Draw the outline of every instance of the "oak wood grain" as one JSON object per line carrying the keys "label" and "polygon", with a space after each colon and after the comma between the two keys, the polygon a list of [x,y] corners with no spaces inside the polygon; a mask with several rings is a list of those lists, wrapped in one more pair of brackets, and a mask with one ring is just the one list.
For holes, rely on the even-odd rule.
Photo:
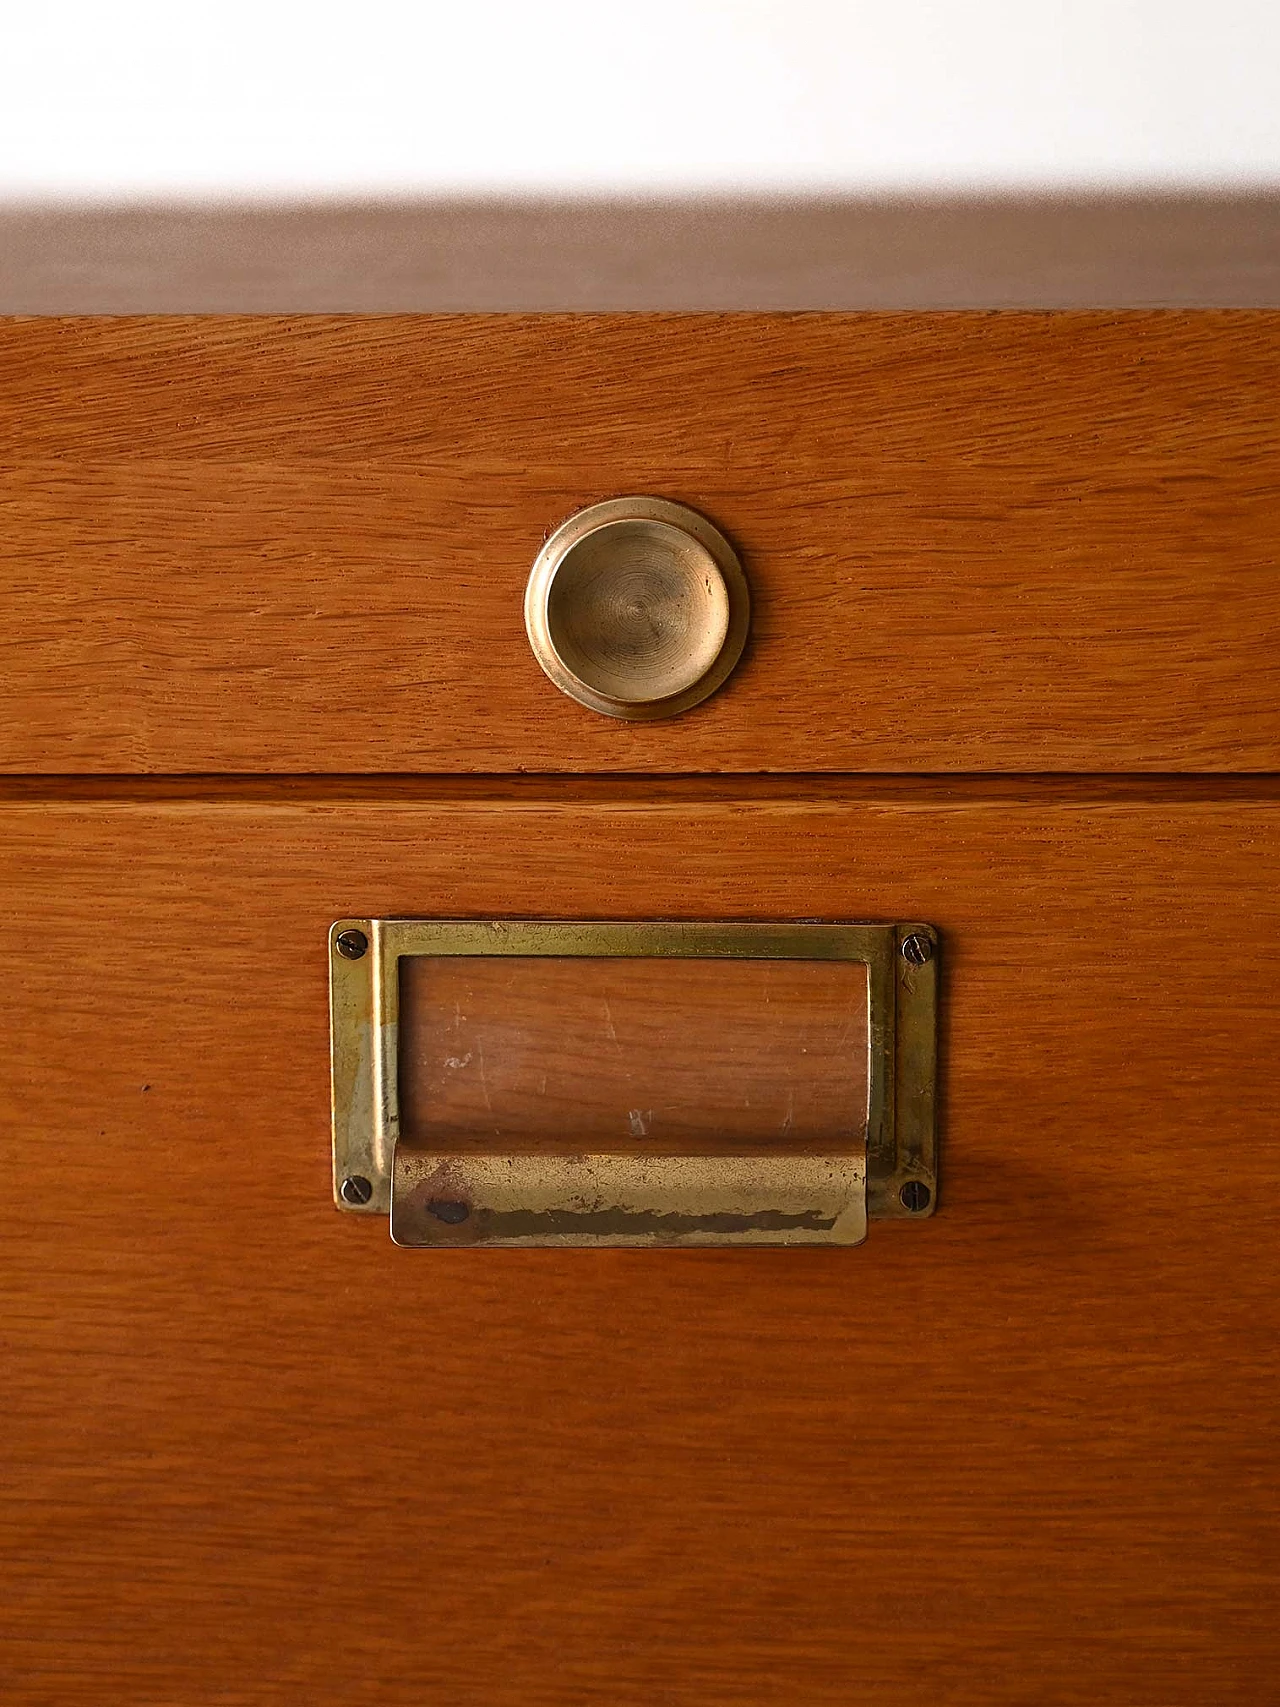
{"label": "oak wood grain", "polygon": [[[0,321],[0,766],[18,772],[392,771],[1259,770],[1280,768],[1280,631],[1274,495],[1280,480],[1280,314],[1264,312],[147,318]],[[639,490],[702,508],[741,550],[754,595],[753,639],[738,672],[709,703],[670,723],[627,725],[593,715],[558,695],[535,665],[521,626],[521,589],[545,533],[582,504]]]}
{"label": "oak wood grain", "polygon": [[[189,1707],[640,1704],[1249,1704],[1270,1702],[1280,1650],[1276,1624],[1280,1144],[1270,1070],[1280,1054],[1280,906],[1274,785],[1143,799],[1132,787],[898,789],[854,783],[816,798],[681,788],[649,802],[592,789],[360,802],[296,785],[254,798],[160,787],[153,799],[61,798],[24,783],[0,808],[0,885],[6,908],[3,1287],[5,1476],[0,1483],[0,1671],[9,1703]],[[326,925],[349,914],[930,918],[943,929],[945,1106],[941,1211],[928,1225],[878,1224],[854,1252],[472,1252],[448,1259],[392,1249],[383,1226],[334,1213],[328,1198]]]}
{"label": "oak wood grain", "polygon": [[706,1154],[847,1152],[864,1137],[869,1096],[867,967],[860,962],[416,956],[401,962],[399,984],[399,1130],[407,1140],[441,1151],[482,1154],[500,1152]]}

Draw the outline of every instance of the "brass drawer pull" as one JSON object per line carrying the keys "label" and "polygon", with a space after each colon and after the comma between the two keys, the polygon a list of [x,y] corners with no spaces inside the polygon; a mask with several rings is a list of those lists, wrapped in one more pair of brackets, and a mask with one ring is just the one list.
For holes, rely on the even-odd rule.
{"label": "brass drawer pull", "polygon": [[665,1156],[593,1155],[435,1156],[400,1144],[396,1147],[391,1216],[392,1238],[401,1245],[484,1244],[518,1246],[860,1243],[866,1233],[865,1164],[863,1156]]}
{"label": "brass drawer pull", "polygon": [[526,921],[342,920],[330,932],[334,1194],[340,1209],[388,1214],[396,1243],[418,1246],[856,1244],[865,1237],[868,1216],[927,1216],[936,1200],[934,1125],[936,935],[927,925]]}
{"label": "brass drawer pull", "polygon": [[525,591],[525,625],[534,654],[547,676],[563,693],[598,712],[625,720],[671,717],[699,703],[723,683],[742,653],[749,625],[750,601],[746,580],[732,546],[708,520],[686,507],[657,498],[633,497],[605,501],[575,514],[551,535],[536,559]]}

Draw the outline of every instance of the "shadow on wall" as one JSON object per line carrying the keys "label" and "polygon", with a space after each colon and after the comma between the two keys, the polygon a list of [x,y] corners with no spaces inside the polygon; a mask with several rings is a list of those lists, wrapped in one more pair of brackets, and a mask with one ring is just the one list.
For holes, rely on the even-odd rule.
{"label": "shadow on wall", "polygon": [[1280,192],[1279,188],[1246,193],[1074,195],[927,199],[729,198],[332,203],[288,205],[142,204],[120,206],[22,205],[0,207],[0,314],[611,310],[1280,307]]}

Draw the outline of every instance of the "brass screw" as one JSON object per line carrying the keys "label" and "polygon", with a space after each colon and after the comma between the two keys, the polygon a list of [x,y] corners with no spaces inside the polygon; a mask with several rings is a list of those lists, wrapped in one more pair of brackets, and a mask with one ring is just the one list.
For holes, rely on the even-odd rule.
{"label": "brass screw", "polygon": [[909,1180],[900,1189],[900,1200],[904,1208],[913,1213],[921,1212],[928,1207],[932,1195],[929,1188],[922,1180]]}
{"label": "brass screw", "polygon": [[336,939],[337,952],[347,959],[356,960],[364,956],[368,948],[368,939],[364,932],[357,929],[350,929],[340,933]]}
{"label": "brass screw", "polygon": [[340,1194],[344,1202],[353,1206],[363,1206],[371,1200],[373,1189],[370,1180],[364,1176],[355,1175],[346,1177],[341,1183]]}
{"label": "brass screw", "polygon": [[920,933],[912,933],[905,938],[901,945],[901,953],[908,963],[918,967],[926,964],[931,960],[933,953],[933,945],[929,938]]}

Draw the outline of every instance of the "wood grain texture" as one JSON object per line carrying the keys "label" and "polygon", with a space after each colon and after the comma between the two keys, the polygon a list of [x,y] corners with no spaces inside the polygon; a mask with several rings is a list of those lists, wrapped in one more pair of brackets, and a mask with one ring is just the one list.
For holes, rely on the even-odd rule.
{"label": "wood grain texture", "polygon": [[401,962],[399,985],[399,1132],[423,1148],[461,1153],[564,1153],[567,1147],[604,1154],[707,1154],[847,1152],[864,1140],[869,1097],[867,967],[860,962],[416,956]]}
{"label": "wood grain texture", "polygon": [[[1280,313],[1148,313],[12,320],[0,324],[0,575],[0,765],[12,771],[383,771],[1262,770],[1280,767],[1280,630],[1275,517],[1280,471]],[[741,549],[754,594],[753,640],[731,683],[703,707],[667,724],[621,726],[562,699],[536,667],[521,627],[521,589],[545,533],[582,504],[638,490],[702,508]]]}
{"label": "wood grain texture", "polygon": [[[823,798],[667,794],[653,803],[595,793],[346,803],[293,787],[269,798],[39,799],[23,784],[0,810],[0,872],[6,908],[4,1423],[7,1471],[0,1488],[0,1672],[12,1707],[193,1707],[642,1704],[1265,1706],[1280,1658],[1276,1624],[1280,1145],[1270,1071],[1280,1052],[1275,785],[1144,801],[1126,783],[1096,792],[836,791]],[[927,917],[945,931],[945,1102],[942,1208],[929,1225],[878,1224],[856,1252],[470,1253],[452,1260],[392,1249],[382,1226],[336,1215],[328,1201],[325,927],[334,917],[364,913]]]}

